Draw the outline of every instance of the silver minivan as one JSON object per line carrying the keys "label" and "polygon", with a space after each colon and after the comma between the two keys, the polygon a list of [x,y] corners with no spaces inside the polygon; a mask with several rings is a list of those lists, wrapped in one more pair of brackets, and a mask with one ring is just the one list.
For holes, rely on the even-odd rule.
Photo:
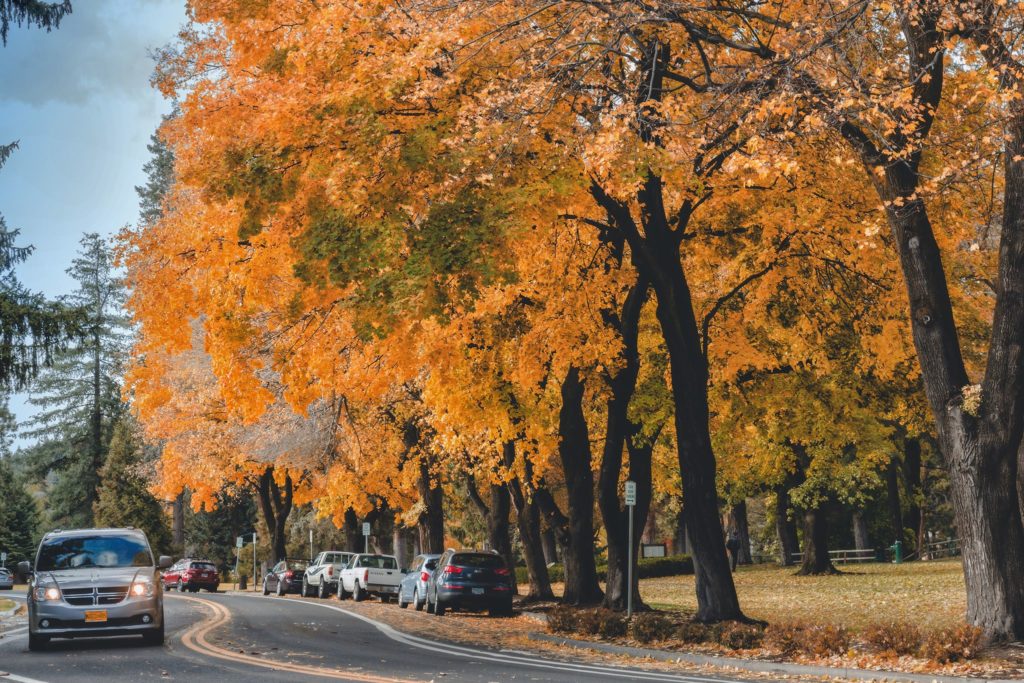
{"label": "silver minivan", "polygon": [[29,628],[29,650],[40,650],[51,638],[87,637],[138,634],[149,644],[160,645],[164,642],[164,621],[162,587],[159,571],[171,566],[171,557],[162,556],[155,562],[147,538],[141,530],[130,528],[64,530],[51,531],[44,536],[37,551],[34,568],[26,561],[19,566],[24,572],[32,572],[28,600]]}

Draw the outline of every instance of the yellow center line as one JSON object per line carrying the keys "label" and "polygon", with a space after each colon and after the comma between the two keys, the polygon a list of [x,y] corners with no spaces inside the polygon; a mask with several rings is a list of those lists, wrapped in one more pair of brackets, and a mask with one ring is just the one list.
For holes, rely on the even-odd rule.
{"label": "yellow center line", "polygon": [[337,668],[333,669],[306,665],[260,657],[226,649],[212,643],[206,638],[212,631],[228,623],[232,618],[229,609],[216,602],[190,596],[175,596],[179,599],[195,602],[207,608],[213,613],[211,617],[197,622],[184,632],[181,637],[182,644],[189,649],[200,654],[232,662],[242,662],[265,668],[341,680],[358,681],[368,683],[419,683],[408,679],[401,679]]}

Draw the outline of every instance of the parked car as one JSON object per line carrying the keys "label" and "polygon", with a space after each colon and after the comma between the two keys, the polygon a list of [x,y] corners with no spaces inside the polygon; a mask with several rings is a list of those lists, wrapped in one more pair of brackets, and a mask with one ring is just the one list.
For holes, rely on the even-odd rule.
{"label": "parked car", "polygon": [[341,571],[338,591],[339,599],[344,599],[351,595],[355,601],[360,601],[369,596],[377,596],[385,603],[398,594],[398,588],[403,575],[394,556],[373,554],[356,554],[349,565]]}
{"label": "parked car", "polygon": [[220,580],[219,572],[214,564],[208,561],[189,558],[182,558],[164,573],[162,579],[165,589],[171,589],[175,588],[180,592],[187,590],[191,592],[198,592],[201,588],[211,592],[216,592],[219,586]]}
{"label": "parked car", "polygon": [[348,552],[334,551],[326,551],[320,553],[306,569],[304,573],[301,593],[305,598],[314,595],[324,600],[337,590],[338,578],[342,569],[351,561],[353,554]]}
{"label": "parked car", "polygon": [[458,551],[449,549],[441,556],[427,583],[426,600],[427,611],[441,617],[449,609],[472,611],[488,610],[491,616],[507,616],[512,614],[512,578],[510,569],[501,556],[494,552],[474,551]]}
{"label": "parked car", "polygon": [[4,568],[0,568],[0,590],[12,590],[14,585],[14,578],[10,570]]}
{"label": "parked car", "polygon": [[29,650],[41,650],[53,637],[71,637],[140,634],[148,645],[161,645],[164,641],[163,591],[158,569],[171,567],[171,558],[163,555],[155,561],[145,533],[135,528],[110,528],[48,532],[38,547],[34,563],[19,562],[20,573],[33,572],[28,594]]}
{"label": "parked car", "polygon": [[286,559],[279,562],[267,573],[263,580],[263,594],[267,595],[272,591],[281,596],[287,593],[300,593],[303,575],[309,562],[302,560]]}
{"label": "parked car", "polygon": [[410,566],[409,571],[402,579],[397,600],[399,607],[404,608],[412,604],[417,611],[422,610],[426,600],[426,587],[431,574],[436,567],[440,555],[434,554],[425,554],[416,556]]}

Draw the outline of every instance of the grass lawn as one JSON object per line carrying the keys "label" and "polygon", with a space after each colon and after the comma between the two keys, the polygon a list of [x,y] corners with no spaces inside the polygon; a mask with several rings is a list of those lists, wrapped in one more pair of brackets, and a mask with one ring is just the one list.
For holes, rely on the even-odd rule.
{"label": "grass lawn", "polygon": [[16,605],[15,601],[5,598],[0,598],[0,612],[4,612],[12,608]]}
{"label": "grass lawn", "polygon": [[[772,622],[799,622],[830,623],[856,629],[875,623],[892,620],[913,622],[926,631],[963,622],[966,606],[962,568],[959,559],[940,561],[904,563],[900,565],[884,564],[842,565],[842,575],[811,577],[795,576],[795,569],[766,565],[739,568],[735,580],[742,610],[750,617]],[[641,580],[640,589],[643,600],[654,608],[692,612],[697,608],[693,575]]]}

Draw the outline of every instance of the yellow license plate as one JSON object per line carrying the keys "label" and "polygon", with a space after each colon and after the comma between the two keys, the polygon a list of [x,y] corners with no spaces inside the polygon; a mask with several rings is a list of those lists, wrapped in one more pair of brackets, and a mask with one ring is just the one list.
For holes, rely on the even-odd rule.
{"label": "yellow license plate", "polygon": [[85,623],[101,623],[107,621],[107,610],[92,610],[85,612]]}

